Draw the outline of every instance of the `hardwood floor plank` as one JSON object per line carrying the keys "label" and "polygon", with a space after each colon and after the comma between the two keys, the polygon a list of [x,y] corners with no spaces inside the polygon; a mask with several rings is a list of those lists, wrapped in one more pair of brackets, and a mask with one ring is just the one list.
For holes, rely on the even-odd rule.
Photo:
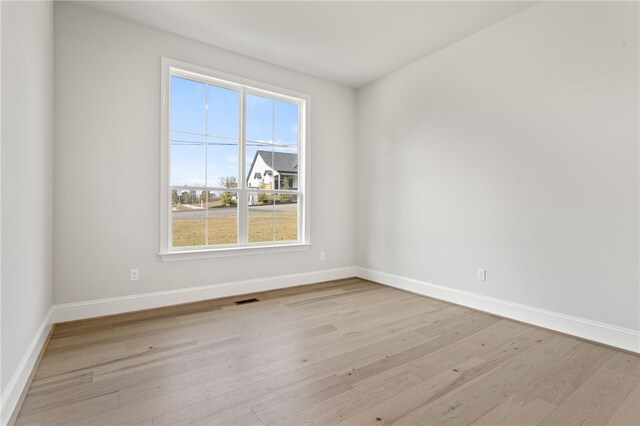
{"label": "hardwood floor plank", "polygon": [[504,402],[490,411],[473,424],[475,426],[511,426],[515,425],[524,426],[532,426],[537,425],[550,413],[557,408],[556,406],[546,401],[537,398],[530,400],[522,400],[512,396]]}
{"label": "hardwood floor plank", "polygon": [[123,342],[127,354],[128,353],[138,353],[147,350],[177,346],[190,346],[196,344],[195,338],[189,334],[181,333],[167,333],[141,337]]}
{"label": "hardwood floor plank", "polygon": [[170,363],[153,367],[139,372],[98,382],[94,382],[92,373],[89,375],[91,380],[67,386],[61,386],[54,389],[43,392],[35,393],[29,391],[21,410],[21,414],[28,413],[33,410],[63,406],[72,404],[77,401],[95,397],[114,392],[134,386],[153,381],[161,381],[166,380],[174,375],[188,371],[185,363],[181,360],[174,360]]}
{"label": "hardwood floor plank", "polygon": [[640,380],[637,375],[640,362],[637,358],[625,353],[616,353],[594,373],[554,411],[540,424],[545,425],[566,425],[581,424],[604,425],[609,420],[623,403]]}
{"label": "hardwood floor plank", "polygon": [[562,337],[554,336],[539,344],[523,351],[519,351],[517,355],[503,363],[480,380],[453,390],[434,401],[415,410],[394,423],[404,425],[439,424],[471,424],[502,403],[518,390],[522,382],[527,382],[533,379],[545,369],[550,368],[558,361],[559,357],[566,355],[574,348],[575,342],[566,343]]}
{"label": "hardwood floor plank", "polygon": [[387,425],[392,424],[412,412],[447,393],[443,393],[443,389],[453,389],[462,386],[476,378],[468,374],[469,371],[485,363],[481,358],[473,357],[464,362],[439,374],[422,381],[413,387],[409,387],[403,391],[394,395],[389,395],[388,399],[382,403],[361,412],[350,418],[345,419],[341,424],[358,425],[376,424]]}
{"label": "hardwood floor plank", "polygon": [[482,330],[498,321],[497,318],[485,316],[470,320],[465,324],[461,324],[454,333],[434,332],[434,336],[422,344],[394,354],[386,355],[382,358],[365,366],[356,369],[350,374],[349,378],[351,382],[356,382],[378,374],[386,370],[405,365],[414,361],[426,355],[437,351],[457,341],[461,340]]}
{"label": "hardwood floor plank", "polygon": [[338,424],[350,418],[356,414],[383,402],[392,396],[418,384],[421,380],[412,374],[405,371],[396,371],[390,370],[382,373],[332,397],[323,400],[296,412],[288,409],[279,411],[278,417],[288,413],[293,413],[279,419],[271,424],[284,425],[299,425],[312,422],[319,425],[333,425]]}
{"label": "hardwood floor plank", "polygon": [[[458,364],[442,363],[436,361],[442,360],[441,355],[448,356],[449,350],[443,350],[434,354],[436,362],[428,375],[427,380],[413,389],[408,390],[393,398],[387,403],[376,407],[369,412],[363,413],[352,420],[357,424],[366,424],[376,418],[380,418],[383,424],[390,424],[398,420],[412,411],[425,406],[457,390],[468,386],[478,381],[483,375],[500,367],[505,360],[520,355],[520,351],[533,346],[536,339],[540,335],[540,330],[528,330],[521,342],[517,339],[506,342],[501,346],[494,347],[486,335],[482,340],[488,343],[483,346],[474,342],[475,338],[461,341],[460,344],[468,342],[471,347],[481,348],[484,352],[479,351],[483,358],[474,355],[473,351],[459,350],[455,353],[463,354],[462,358],[472,357]],[[431,364],[429,355],[419,361],[425,364]],[[459,362],[460,357],[454,358]],[[433,372],[438,370],[439,374]]]}
{"label": "hardwood floor plank", "polygon": [[202,385],[197,385],[191,387],[164,394],[132,404],[120,406],[111,410],[92,416],[84,416],[81,420],[81,424],[88,425],[127,425],[147,420],[161,414],[195,402],[206,400],[208,397]]}
{"label": "hardwood floor plank", "polygon": [[352,386],[339,376],[330,376],[306,385],[303,393],[298,389],[292,389],[288,392],[267,398],[257,403],[251,404],[251,408],[263,424],[270,424],[285,417],[289,413],[295,413],[309,406],[328,399],[352,389]]}
{"label": "hardwood floor plank", "polygon": [[613,426],[636,426],[640,424],[640,385],[638,383],[609,420],[606,425]]}
{"label": "hardwood floor plank", "polygon": [[[481,425],[598,423],[615,425],[640,424],[640,357],[476,311],[354,278],[112,316],[57,325],[17,416],[16,424],[111,425],[267,425],[476,424]],[[235,305],[236,300],[257,297],[258,303]]]}
{"label": "hardwood floor plank", "polygon": [[[305,393],[314,388],[312,384],[329,376],[334,376],[336,371],[346,372],[361,365],[365,365],[373,360],[383,357],[385,353],[392,353],[417,344],[423,339],[420,335],[408,333],[385,340],[383,344],[373,344],[351,352],[345,353],[345,349],[336,355],[321,359],[316,359],[311,362],[306,362],[306,358],[294,363],[289,360],[260,367],[257,371],[265,375],[263,380],[249,383],[239,382],[236,377],[230,376],[205,384],[211,395],[216,398],[201,404],[196,404],[185,408],[183,413],[177,412],[160,420],[170,425],[187,412],[200,412],[202,417],[208,417],[227,408],[239,405],[255,403],[287,393]],[[347,384],[345,379],[336,376]]]}
{"label": "hardwood floor plank", "polygon": [[236,339],[226,339],[222,341],[213,342],[203,345],[198,345],[192,342],[185,343],[164,347],[160,347],[127,354],[117,358],[108,363],[102,363],[95,366],[93,370],[94,374],[94,381],[103,380],[107,378],[119,375],[128,374],[132,372],[146,369],[153,365],[159,365],[165,362],[174,360],[178,357],[197,357],[206,354],[210,351],[226,347],[234,343]]}
{"label": "hardwood floor plank", "polygon": [[116,409],[119,405],[119,396],[117,392],[111,392],[106,394],[88,399],[83,399],[77,402],[59,407],[51,407],[45,410],[34,410],[28,414],[20,415],[16,421],[16,425],[34,425],[38,424],[43,425],[66,425],[78,423],[85,418],[99,413]]}
{"label": "hardwood floor plank", "polygon": [[369,319],[368,316],[360,317],[361,320],[352,321],[352,316],[344,320],[338,320],[333,323],[339,329],[327,335],[316,336],[305,341],[293,341],[281,346],[266,350],[261,354],[271,361],[279,360],[294,355],[312,354],[320,350],[326,351],[333,349],[341,350],[346,347],[353,349],[367,345],[379,340],[383,340],[389,336],[399,333],[407,333],[426,324],[445,318],[451,318],[458,315],[457,310],[441,310],[416,314],[417,311],[407,311],[404,315],[391,317],[388,321],[382,321],[378,312],[378,319]]}
{"label": "hardwood floor plank", "polygon": [[523,388],[512,397],[518,402],[534,401],[538,399],[548,402],[554,406],[558,406],[590,377],[600,366],[614,355],[615,351],[609,348],[579,341],[576,350],[572,351],[570,355],[560,360],[558,364],[548,371],[541,375],[527,387]]}
{"label": "hardwood floor plank", "polygon": [[[492,353],[500,357],[502,353],[511,352],[533,340],[530,336],[521,337],[525,333],[532,333],[531,328],[520,324],[504,320],[500,320],[487,328],[483,333],[477,334],[448,346],[412,362],[408,367],[413,373],[424,379],[428,379],[440,373],[448,368],[452,368],[471,357]],[[485,356],[489,361],[495,358]]]}
{"label": "hardwood floor plank", "polygon": [[218,413],[214,416],[207,418],[191,419],[187,417],[179,424],[187,424],[191,426],[227,426],[231,425],[236,426],[263,426],[263,424],[252,410],[247,408],[233,408]]}

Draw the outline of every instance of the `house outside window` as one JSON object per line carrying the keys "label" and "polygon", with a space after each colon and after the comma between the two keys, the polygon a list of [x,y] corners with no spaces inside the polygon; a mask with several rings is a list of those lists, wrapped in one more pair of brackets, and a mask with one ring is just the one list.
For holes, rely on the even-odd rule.
{"label": "house outside window", "polygon": [[162,111],[161,254],[166,261],[164,255],[181,254],[184,259],[189,253],[238,254],[285,247],[308,246],[309,238],[306,149],[309,96],[169,59],[162,58],[163,106]]}

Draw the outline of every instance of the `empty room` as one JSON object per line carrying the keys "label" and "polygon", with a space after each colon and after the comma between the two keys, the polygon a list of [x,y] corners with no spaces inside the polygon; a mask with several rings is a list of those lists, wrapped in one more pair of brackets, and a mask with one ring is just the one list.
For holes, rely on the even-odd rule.
{"label": "empty room", "polygon": [[0,0],[0,112],[0,425],[545,425],[640,425],[640,1],[17,1]]}

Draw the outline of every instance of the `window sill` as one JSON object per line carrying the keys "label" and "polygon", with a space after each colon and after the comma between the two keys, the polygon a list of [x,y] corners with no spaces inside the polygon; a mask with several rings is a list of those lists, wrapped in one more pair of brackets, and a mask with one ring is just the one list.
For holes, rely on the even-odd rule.
{"label": "window sill", "polygon": [[311,249],[311,243],[301,243],[299,244],[287,244],[266,246],[254,247],[239,247],[219,249],[195,250],[158,253],[163,262],[194,260],[251,255],[269,254],[278,253],[304,251]]}

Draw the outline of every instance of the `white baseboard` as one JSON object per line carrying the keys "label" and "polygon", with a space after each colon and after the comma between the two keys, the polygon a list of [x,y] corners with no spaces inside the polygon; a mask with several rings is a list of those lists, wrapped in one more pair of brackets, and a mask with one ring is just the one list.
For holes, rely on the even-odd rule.
{"label": "white baseboard", "polygon": [[531,324],[631,351],[640,353],[640,331],[633,330],[498,299],[361,267],[341,268],[234,282],[128,296],[57,305],[49,310],[3,393],[0,414],[0,425],[6,425],[17,405],[53,323],[96,317],[210,299],[290,287],[356,276],[396,288],[439,299]]}
{"label": "white baseboard", "polygon": [[72,303],[53,306],[44,319],[2,395],[2,404],[0,424],[5,425],[14,411],[53,323],[96,317],[210,299],[290,287],[357,276],[389,286],[458,304],[490,313],[635,352],[640,353],[640,331],[629,329],[506,301],[370,269],[357,267],[341,268],[249,280],[128,296]]}
{"label": "white baseboard", "polygon": [[355,267],[346,267],[334,269],[240,281],[228,283],[203,286],[119,297],[56,305],[54,307],[54,319],[56,323],[109,315],[199,301],[289,287],[339,279],[355,277]]}
{"label": "white baseboard", "polygon": [[631,351],[640,353],[640,331],[633,330],[511,302],[370,269],[358,267],[341,268],[234,282],[128,296],[57,305],[53,306],[46,315],[2,395],[0,414],[0,425],[6,426],[18,403],[53,323],[96,317],[210,299],[290,287],[356,276],[400,289],[447,301],[494,314]]}
{"label": "white baseboard", "polygon": [[524,305],[396,275],[361,267],[346,267],[334,269],[248,280],[159,292],[57,305],[53,306],[53,322],[62,322],[97,317],[230,296],[258,292],[356,276],[393,287],[454,303],[553,330],[635,352],[640,354],[640,335],[639,331]]}
{"label": "white baseboard", "polygon": [[355,276],[400,289],[458,304],[500,316],[516,320],[627,350],[640,353],[640,331],[625,328],[528,306],[447,287],[361,267],[356,267]]}
{"label": "white baseboard", "polygon": [[34,368],[36,362],[50,332],[53,321],[53,308],[51,308],[41,323],[36,333],[2,394],[2,404],[0,410],[0,425],[4,426],[8,423],[19,401],[23,391]]}

